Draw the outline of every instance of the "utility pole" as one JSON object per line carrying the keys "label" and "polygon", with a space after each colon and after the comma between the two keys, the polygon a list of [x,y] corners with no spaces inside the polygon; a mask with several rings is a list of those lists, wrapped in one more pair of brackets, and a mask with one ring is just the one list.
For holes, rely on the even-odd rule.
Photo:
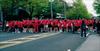
{"label": "utility pole", "polygon": [[64,18],[66,18],[66,2],[62,2],[64,3]]}
{"label": "utility pole", "polygon": [[54,0],[49,0],[50,4],[51,15],[51,19],[53,19],[53,4]]}

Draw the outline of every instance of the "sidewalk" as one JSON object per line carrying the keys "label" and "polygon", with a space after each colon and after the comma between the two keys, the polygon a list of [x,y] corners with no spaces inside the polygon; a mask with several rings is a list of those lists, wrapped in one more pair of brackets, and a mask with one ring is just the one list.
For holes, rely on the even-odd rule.
{"label": "sidewalk", "polygon": [[76,51],[100,51],[100,36],[98,35],[90,35],[87,39]]}

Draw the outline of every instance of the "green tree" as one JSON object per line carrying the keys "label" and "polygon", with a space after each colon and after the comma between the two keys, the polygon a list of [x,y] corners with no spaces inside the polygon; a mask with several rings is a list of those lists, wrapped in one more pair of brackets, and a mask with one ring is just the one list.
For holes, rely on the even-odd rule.
{"label": "green tree", "polygon": [[67,18],[74,19],[84,18],[89,19],[91,17],[86,8],[82,1],[83,0],[76,0],[76,3],[75,1],[74,6],[69,9],[66,14],[67,16]]}
{"label": "green tree", "polygon": [[100,0],[95,0],[94,5],[94,10],[95,8],[97,15],[98,13],[98,17],[100,17]]}
{"label": "green tree", "polygon": [[12,13],[10,12],[11,10],[12,4],[12,0],[7,1],[9,0],[3,0],[1,1],[0,2],[2,10],[5,15],[3,16],[5,16]]}
{"label": "green tree", "polygon": [[48,0],[36,0],[38,1],[34,0],[29,0],[29,1],[26,6],[27,9],[26,9],[29,13],[31,17],[37,16],[41,16],[43,13],[43,16],[45,12],[46,14],[48,10],[48,2],[49,4]]}
{"label": "green tree", "polygon": [[[1,7],[3,12],[5,16],[10,15],[17,15],[15,9],[16,11],[16,7],[18,9],[20,7],[24,10],[29,14],[29,18],[30,16],[31,18],[36,16],[41,17],[43,16],[48,18],[49,17],[50,19],[50,4],[49,0],[2,0],[1,2],[0,0]],[[66,4],[66,6],[65,4],[66,8],[65,7],[66,11],[64,10],[64,6],[64,2],[63,2],[60,0],[55,0],[53,3],[53,9],[54,15],[53,13],[54,17],[56,17],[56,13],[59,13],[64,14],[64,11],[66,12],[67,19],[68,18],[76,19],[81,18],[89,18],[90,16],[90,15],[87,10],[85,6],[82,2],[82,0],[75,0],[77,1],[73,4],[75,5],[71,7],[67,5],[69,4]]]}

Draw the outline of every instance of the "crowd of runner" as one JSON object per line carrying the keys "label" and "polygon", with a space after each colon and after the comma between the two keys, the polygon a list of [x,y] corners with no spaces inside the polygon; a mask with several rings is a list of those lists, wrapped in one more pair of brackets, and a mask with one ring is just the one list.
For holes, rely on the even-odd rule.
{"label": "crowd of runner", "polygon": [[[45,19],[41,20],[35,19],[33,20],[28,20],[18,21],[12,20],[14,21],[7,21],[6,25],[7,29],[7,31],[13,32],[17,32],[15,31],[20,32],[45,32],[58,31],[62,31],[62,32],[66,31],[70,32],[68,31],[76,31],[80,29],[82,22],[81,18],[80,20],[71,20],[65,19],[67,20],[52,19]],[[84,20],[86,25],[88,26],[86,27],[92,27],[94,24],[94,20],[90,19],[92,20],[88,20],[86,19]]]}

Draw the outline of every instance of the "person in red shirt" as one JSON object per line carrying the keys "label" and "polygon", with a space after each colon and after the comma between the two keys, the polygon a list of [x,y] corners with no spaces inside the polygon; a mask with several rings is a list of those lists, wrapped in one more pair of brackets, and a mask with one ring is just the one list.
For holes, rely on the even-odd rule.
{"label": "person in red shirt", "polygon": [[72,21],[72,32],[74,35],[75,31],[75,23],[76,22]]}
{"label": "person in red shirt", "polygon": [[68,31],[68,20],[66,20],[66,31]]}
{"label": "person in red shirt", "polygon": [[93,31],[93,22],[94,22],[91,18],[89,21],[89,25],[90,31]]}
{"label": "person in red shirt", "polygon": [[41,32],[45,32],[46,26],[46,21],[44,19],[40,21],[41,28]]}
{"label": "person in red shirt", "polygon": [[20,33],[20,30],[19,32],[20,28],[20,21],[15,21],[15,33]]}
{"label": "person in red shirt", "polygon": [[49,31],[52,32],[53,30],[53,24],[54,24],[52,19],[50,19],[50,22],[48,26],[49,27]]}
{"label": "person in red shirt", "polygon": [[23,32],[23,23],[20,21],[19,20],[18,27],[20,32]]}
{"label": "person in red shirt", "polygon": [[52,31],[54,31],[55,23],[54,22],[54,18],[51,22],[52,27]]}
{"label": "person in red shirt", "polygon": [[40,32],[43,32],[44,29],[43,20],[40,20],[39,29],[40,27]]}
{"label": "person in red shirt", "polygon": [[55,32],[58,31],[58,20],[56,18],[54,21],[54,30]]}
{"label": "person in red shirt", "polygon": [[44,29],[46,33],[48,30],[48,19],[45,19],[44,24]]}
{"label": "person in red shirt", "polygon": [[15,32],[15,25],[14,21],[10,21],[8,24],[10,29],[8,30],[11,32]]}
{"label": "person in red shirt", "polygon": [[23,25],[24,29],[23,27],[23,32],[27,32],[28,25],[28,21],[26,20],[24,20],[22,21]]}
{"label": "person in red shirt", "polygon": [[62,30],[63,32],[66,31],[66,27],[67,23],[66,25],[66,20],[62,20]]}
{"label": "person in red shirt", "polygon": [[52,28],[51,21],[53,20],[49,20],[48,23],[49,32],[52,32]]}
{"label": "person in red shirt", "polygon": [[33,27],[32,23],[33,21],[32,20],[28,20],[28,32],[32,32],[31,33],[33,32]]}
{"label": "person in red shirt", "polygon": [[75,29],[76,31],[80,31],[80,27],[82,23],[82,20],[76,20],[75,25]]}
{"label": "person in red shirt", "polygon": [[60,32],[62,28],[61,25],[61,20],[59,20],[58,25],[59,30]]}
{"label": "person in red shirt", "polygon": [[39,21],[40,20],[36,19],[34,21],[34,32],[37,33],[39,32]]}
{"label": "person in red shirt", "polygon": [[68,32],[71,31],[72,27],[71,29],[72,25],[72,21],[70,20],[69,19],[68,26]]}

